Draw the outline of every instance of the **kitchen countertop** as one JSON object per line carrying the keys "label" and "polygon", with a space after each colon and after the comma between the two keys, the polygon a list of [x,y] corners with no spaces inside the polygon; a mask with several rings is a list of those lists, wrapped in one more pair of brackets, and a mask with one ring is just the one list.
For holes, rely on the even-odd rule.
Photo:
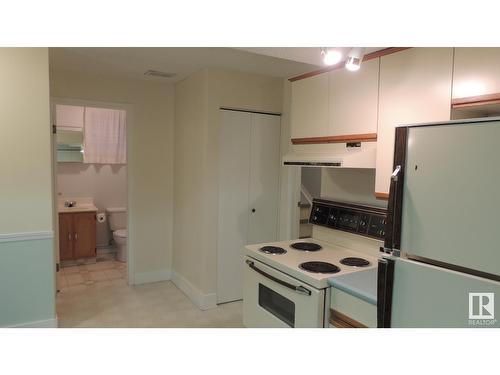
{"label": "kitchen countertop", "polygon": [[354,296],[374,305],[377,305],[377,268],[373,268],[365,270],[351,273],[328,279],[328,283],[332,286]]}

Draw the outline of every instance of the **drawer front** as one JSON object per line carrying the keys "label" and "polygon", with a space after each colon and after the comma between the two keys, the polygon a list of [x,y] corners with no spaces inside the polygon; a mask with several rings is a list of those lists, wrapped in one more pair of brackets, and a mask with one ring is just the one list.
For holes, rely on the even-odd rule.
{"label": "drawer front", "polygon": [[355,320],[350,317],[335,310],[331,309],[330,314],[330,326],[333,328],[367,328],[367,326]]}

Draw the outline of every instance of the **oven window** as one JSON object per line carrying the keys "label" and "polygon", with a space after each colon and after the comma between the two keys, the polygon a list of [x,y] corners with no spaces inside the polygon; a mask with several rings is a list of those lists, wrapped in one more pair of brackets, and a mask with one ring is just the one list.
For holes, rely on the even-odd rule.
{"label": "oven window", "polygon": [[259,284],[259,305],[266,310],[293,328],[295,324],[295,303],[286,298],[267,287],[265,285]]}

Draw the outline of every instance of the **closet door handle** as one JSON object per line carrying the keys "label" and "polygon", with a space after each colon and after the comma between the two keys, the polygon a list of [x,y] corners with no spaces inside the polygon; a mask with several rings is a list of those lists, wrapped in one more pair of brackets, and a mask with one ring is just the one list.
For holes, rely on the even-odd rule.
{"label": "closet door handle", "polygon": [[72,237],[71,233],[68,233],[68,240],[71,241],[72,241]]}
{"label": "closet door handle", "polygon": [[256,209],[254,208],[252,208],[251,212],[254,213],[256,212]]}
{"label": "closet door handle", "polygon": [[75,233],[75,237],[74,235],[75,241],[78,240],[78,233]]}

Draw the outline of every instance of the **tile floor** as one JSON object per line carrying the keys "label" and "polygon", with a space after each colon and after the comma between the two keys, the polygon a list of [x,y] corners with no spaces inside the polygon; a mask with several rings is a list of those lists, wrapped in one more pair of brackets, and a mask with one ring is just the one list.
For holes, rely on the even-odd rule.
{"label": "tile floor", "polygon": [[96,328],[115,327],[131,328],[140,327],[197,328],[210,327],[214,328],[235,327],[242,327],[242,301],[220,305],[214,309],[202,311],[189,300],[173,283],[169,281],[132,286],[127,285],[125,280],[126,264],[114,261],[106,261],[89,264],[63,268],[58,274],[59,287],[60,291],[57,297],[57,310],[59,327],[92,327]]}
{"label": "tile floor", "polygon": [[79,265],[61,268],[61,271],[57,274],[58,282],[57,286],[61,293],[67,293],[71,291],[84,290],[96,286],[101,286],[104,284],[112,284],[117,285],[121,284],[125,285],[126,271],[126,264],[124,263],[112,260],[111,260],[89,264]]}

